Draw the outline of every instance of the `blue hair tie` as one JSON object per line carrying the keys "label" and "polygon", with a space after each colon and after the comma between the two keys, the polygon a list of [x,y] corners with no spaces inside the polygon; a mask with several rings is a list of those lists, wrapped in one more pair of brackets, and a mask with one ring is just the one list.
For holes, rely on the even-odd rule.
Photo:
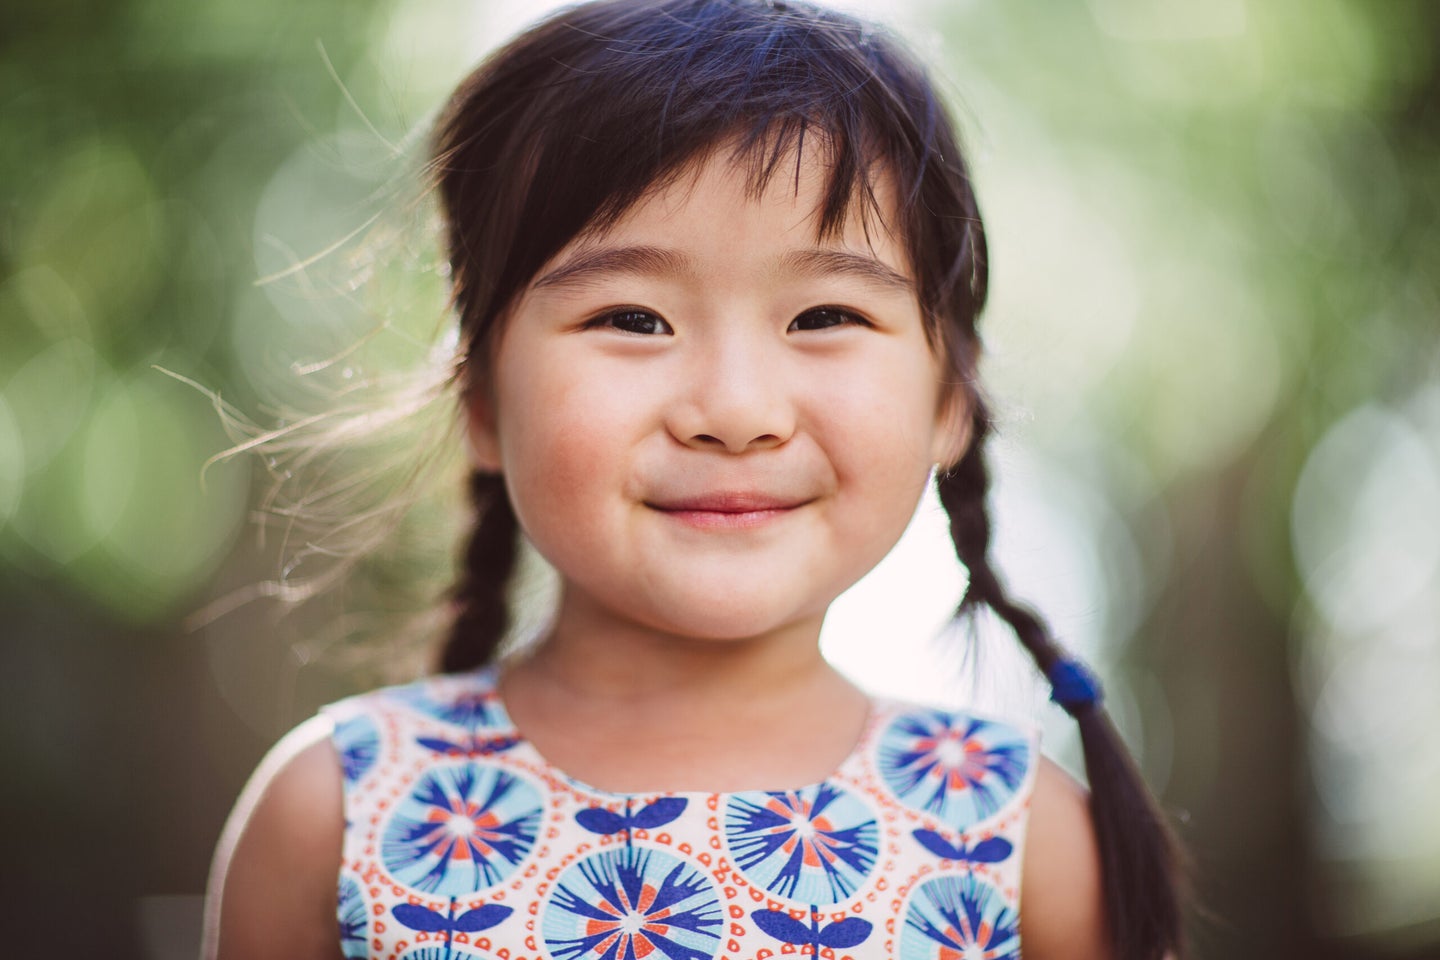
{"label": "blue hair tie", "polygon": [[1074,717],[1081,710],[1095,706],[1102,700],[1102,687],[1099,680],[1087,666],[1077,659],[1062,656],[1045,673],[1052,687],[1051,699]]}

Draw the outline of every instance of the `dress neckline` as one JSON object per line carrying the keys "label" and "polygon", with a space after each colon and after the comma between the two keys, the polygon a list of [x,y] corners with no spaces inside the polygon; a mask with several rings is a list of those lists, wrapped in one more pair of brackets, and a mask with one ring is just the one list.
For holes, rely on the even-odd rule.
{"label": "dress neckline", "polygon": [[866,714],[859,735],[843,758],[820,780],[798,786],[757,787],[734,790],[650,790],[617,791],[596,786],[574,776],[547,758],[515,723],[499,691],[499,664],[487,664],[472,673],[490,704],[492,715],[497,725],[509,730],[516,740],[511,750],[526,752],[532,761],[578,791],[620,801],[637,798],[666,796],[696,798],[725,797],[748,793],[790,794],[815,792],[825,785],[847,777],[856,772],[883,719],[885,702],[871,695],[866,694]]}

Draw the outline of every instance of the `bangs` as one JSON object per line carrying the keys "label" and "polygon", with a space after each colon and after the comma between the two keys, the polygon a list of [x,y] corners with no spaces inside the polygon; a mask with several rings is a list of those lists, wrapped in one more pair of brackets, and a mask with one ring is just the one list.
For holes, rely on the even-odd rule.
{"label": "bangs", "polygon": [[[737,171],[743,179],[745,197],[758,203],[772,187],[789,190],[797,197],[803,190],[802,180],[820,171],[819,201],[814,213],[817,241],[837,237],[853,217],[862,222],[867,235],[873,226],[896,233],[901,206],[890,197],[888,210],[876,188],[880,179],[890,177],[889,164],[873,152],[852,157],[830,128],[809,118],[775,117],[756,122],[750,129],[727,132],[683,155],[668,157],[649,180],[640,183],[639,191],[611,192],[602,199],[578,237],[605,233],[638,204],[698,173],[705,165],[719,160]],[[642,181],[645,171],[637,171],[636,182]]]}

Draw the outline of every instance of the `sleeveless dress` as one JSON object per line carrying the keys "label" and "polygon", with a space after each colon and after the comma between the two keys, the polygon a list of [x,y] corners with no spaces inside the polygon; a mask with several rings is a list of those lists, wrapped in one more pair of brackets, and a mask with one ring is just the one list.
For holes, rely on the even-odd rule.
{"label": "sleeveless dress", "polygon": [[345,957],[410,960],[743,960],[816,955],[830,960],[1012,960],[1019,957],[1019,897],[1022,848],[1039,753],[1036,731],[969,714],[875,699],[860,743],[825,781],[787,791],[624,795],[591,788],[550,765],[513,726],[496,692],[494,671],[489,670],[442,676],[359,695],[324,708],[344,767],[346,828],[338,890],[339,937]]}

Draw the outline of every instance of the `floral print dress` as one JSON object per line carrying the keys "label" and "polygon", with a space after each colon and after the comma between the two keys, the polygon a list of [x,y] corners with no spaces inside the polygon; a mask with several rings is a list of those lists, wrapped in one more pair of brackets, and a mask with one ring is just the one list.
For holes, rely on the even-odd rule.
{"label": "floral print dress", "polygon": [[344,772],[346,831],[338,890],[339,938],[345,957],[408,960],[751,960],[799,955],[844,960],[1007,960],[1020,957],[1018,923],[1022,845],[1039,753],[1037,733],[985,717],[875,700],[861,742],[828,780],[786,791],[624,795],[591,788],[550,765],[511,724],[488,670],[439,676],[354,697],[327,707]]}

